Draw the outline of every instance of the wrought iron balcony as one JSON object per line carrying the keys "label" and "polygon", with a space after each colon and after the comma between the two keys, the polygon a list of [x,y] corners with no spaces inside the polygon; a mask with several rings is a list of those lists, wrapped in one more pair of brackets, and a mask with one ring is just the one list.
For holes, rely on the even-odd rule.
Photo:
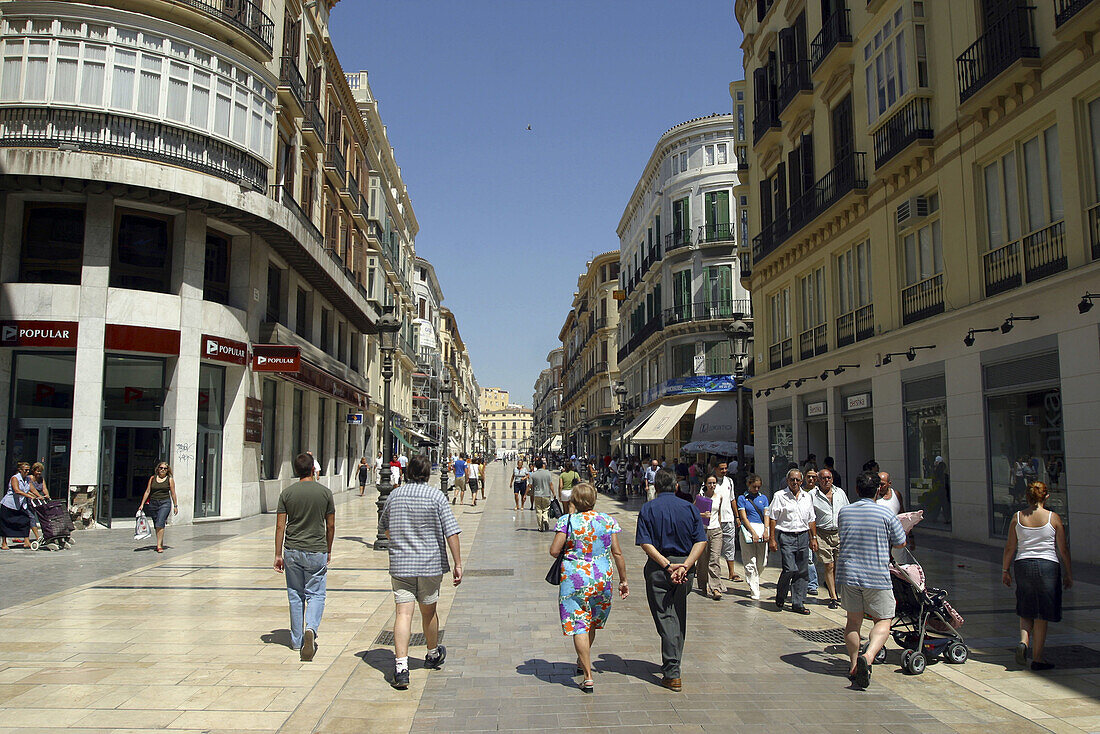
{"label": "wrought iron balcony", "polygon": [[769,350],[769,363],[770,369],[778,369],[793,363],[793,342],[790,337],[777,343],[770,345]]}
{"label": "wrought iron balcony", "polygon": [[753,122],[753,138],[754,146],[760,143],[759,142],[770,129],[778,129],[782,126],[779,117],[779,106],[776,100],[767,99],[757,100],[755,116]]}
{"label": "wrought iron balcony", "polygon": [[288,90],[290,94],[290,98],[296,105],[295,113],[303,112],[307,95],[305,82],[299,71],[296,58],[284,56],[280,60],[279,91]]}
{"label": "wrought iron balcony", "polygon": [[320,229],[313,223],[308,215],[294,197],[292,189],[289,185],[281,184],[275,184],[270,187],[270,194],[273,199],[280,202],[286,207],[291,210],[300,223],[315,237],[317,242],[321,242],[323,239]]}
{"label": "wrought iron balcony", "polygon": [[339,182],[344,182],[346,178],[346,164],[345,157],[339,145],[330,142],[326,147],[326,153],[324,163],[326,169],[333,171],[337,174],[337,178]]}
{"label": "wrought iron balcony", "polygon": [[940,273],[912,284],[903,289],[901,295],[902,314],[903,326],[944,312],[944,275]]}
{"label": "wrought iron balcony", "polygon": [[850,26],[850,11],[846,8],[842,8],[824,19],[821,29],[811,43],[811,64],[814,71],[818,69],[832,50],[840,43],[853,43]]}
{"label": "wrought iron balcony", "polygon": [[665,236],[665,253],[667,254],[675,250],[691,246],[691,229],[685,229],[670,233]]}
{"label": "wrought iron balcony", "polygon": [[730,223],[704,225],[699,227],[699,244],[723,242],[732,242],[734,239],[734,226]]}
{"label": "wrought iron balcony", "polygon": [[158,121],[145,120],[118,114],[56,108],[13,107],[0,109],[0,147],[54,148],[122,156],[175,166],[224,179],[263,194],[267,189],[268,164],[260,159],[220,140],[197,132]]}
{"label": "wrought iron balcony", "polygon": [[934,136],[931,119],[931,105],[929,99],[921,97],[912,99],[890,118],[883,126],[876,130],[873,136],[876,169],[894,157],[914,141],[922,139],[931,140]]}
{"label": "wrought iron balcony", "polygon": [[1039,52],[1034,29],[1034,6],[1021,6],[1013,7],[999,19],[988,26],[985,33],[957,58],[957,67],[960,102],[965,102],[991,81],[1017,61],[1026,58],[1039,58]]}
{"label": "wrought iron balcony", "polygon": [[1055,23],[1056,27],[1060,27],[1069,21],[1075,15],[1093,0],[1055,0]]}
{"label": "wrought iron balcony", "polygon": [[987,297],[1018,287],[1025,282],[1030,283],[1067,269],[1068,263],[1065,248],[1065,233],[1064,220],[1060,220],[1022,238],[985,253],[983,263],[985,291]]}
{"label": "wrought iron balcony", "polygon": [[708,301],[677,305],[664,310],[663,320],[665,327],[683,323],[748,317],[752,318],[751,301],[747,299],[735,299],[728,301]]}
{"label": "wrought iron balcony", "polygon": [[800,92],[812,91],[812,82],[810,76],[810,62],[806,60],[799,60],[787,65],[779,87],[778,104],[778,111],[781,115]]}
{"label": "wrought iron balcony", "polygon": [[825,354],[828,350],[827,335],[827,328],[826,324],[822,323],[800,333],[799,337],[800,351],[800,359],[808,359],[818,355]]}
{"label": "wrought iron balcony", "polygon": [[735,153],[737,160],[737,169],[739,172],[748,170],[749,168],[748,151],[746,146],[737,146]]}
{"label": "wrought iron balcony", "polygon": [[836,319],[837,348],[839,348],[870,337],[874,335],[874,323],[873,304],[869,304],[842,315]]}
{"label": "wrought iron balcony", "polygon": [[865,152],[853,152],[817,181],[812,188],[800,196],[783,212],[779,213],[773,221],[765,226],[753,240],[753,258],[756,263],[772,252],[798,230],[811,222],[849,192],[868,188],[865,170]]}
{"label": "wrought iron balcony", "polygon": [[262,5],[251,0],[181,0],[184,4],[196,8],[244,33],[264,49],[269,55],[273,53],[274,21],[262,11]]}
{"label": "wrought iron balcony", "polygon": [[303,133],[312,135],[317,145],[322,145],[326,137],[326,125],[316,101],[308,101],[304,104],[303,111]]}

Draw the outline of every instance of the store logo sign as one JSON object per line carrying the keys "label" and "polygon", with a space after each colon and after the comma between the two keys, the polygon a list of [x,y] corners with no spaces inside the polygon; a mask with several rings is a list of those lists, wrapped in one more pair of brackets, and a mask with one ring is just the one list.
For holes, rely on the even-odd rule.
{"label": "store logo sign", "polygon": [[77,322],[29,321],[2,321],[0,325],[0,346],[7,347],[62,347],[75,348],[77,344]]}
{"label": "store logo sign", "polygon": [[203,334],[202,339],[202,352],[203,358],[218,361],[244,366],[248,361],[248,345],[242,342]]}
{"label": "store logo sign", "polygon": [[827,411],[827,405],[826,401],[820,401],[818,402],[808,403],[806,406],[806,417],[812,417],[826,415]]}
{"label": "store logo sign", "polygon": [[252,367],[254,371],[269,372],[299,372],[301,367],[300,351],[298,347],[277,345],[254,345]]}
{"label": "store logo sign", "polygon": [[871,408],[871,393],[862,393],[856,395],[848,396],[846,399],[846,410],[850,411]]}

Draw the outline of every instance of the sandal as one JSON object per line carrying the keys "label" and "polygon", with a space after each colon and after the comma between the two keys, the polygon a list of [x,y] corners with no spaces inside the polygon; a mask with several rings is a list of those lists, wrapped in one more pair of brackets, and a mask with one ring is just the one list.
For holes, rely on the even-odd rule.
{"label": "sandal", "polygon": [[164,551],[163,547],[157,547],[156,550],[157,553],[163,553]]}
{"label": "sandal", "polygon": [[582,692],[588,693],[592,693],[594,689],[594,681],[590,679],[586,679],[579,685]]}

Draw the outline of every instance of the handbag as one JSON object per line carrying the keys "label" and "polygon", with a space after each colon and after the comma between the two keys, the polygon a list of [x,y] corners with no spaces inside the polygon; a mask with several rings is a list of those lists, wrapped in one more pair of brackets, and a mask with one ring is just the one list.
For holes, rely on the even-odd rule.
{"label": "handbag", "polygon": [[570,540],[571,530],[571,515],[567,522],[566,541],[554,562],[552,564],[545,578],[547,582],[556,586],[561,584],[561,575],[564,558]]}
{"label": "handbag", "polygon": [[143,511],[139,510],[136,516],[134,540],[143,540],[151,537],[153,533],[151,524]]}
{"label": "handbag", "polygon": [[553,498],[550,503],[548,510],[548,516],[552,519],[558,519],[564,514],[563,509],[558,499],[559,498]]}

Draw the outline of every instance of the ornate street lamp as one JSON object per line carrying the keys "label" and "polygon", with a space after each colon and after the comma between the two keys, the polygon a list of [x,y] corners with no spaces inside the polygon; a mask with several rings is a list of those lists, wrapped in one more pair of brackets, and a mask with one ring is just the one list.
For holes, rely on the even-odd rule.
{"label": "ornate street lamp", "polygon": [[738,398],[738,424],[737,428],[738,446],[738,466],[735,484],[738,491],[744,489],[745,465],[744,443],[746,438],[746,427],[745,392],[742,383],[747,374],[753,343],[753,326],[739,317],[725,325],[724,329],[730,341],[734,373]]}
{"label": "ornate street lamp", "polygon": [[462,452],[469,452],[468,435],[468,426],[470,411],[469,405],[463,402],[462,412],[463,411],[463,433]]}
{"label": "ornate street lamp", "polygon": [[616,419],[620,428],[619,457],[616,471],[619,488],[620,499],[625,500],[627,496],[625,484],[625,470],[626,444],[623,439],[623,435],[627,422],[626,418],[625,397],[628,391],[623,382],[616,382],[614,389],[617,404]]}
{"label": "ornate street lamp", "polygon": [[[381,372],[384,388],[383,398],[384,402],[383,429],[383,460],[387,465],[394,452],[392,425],[391,396],[391,381],[394,375],[393,358],[396,334],[402,327],[402,321],[396,314],[396,307],[391,305],[385,307],[382,315],[378,320],[376,325],[380,336],[380,346],[382,355]],[[378,488],[377,510],[380,519],[386,501],[393,488],[389,470],[382,470]],[[373,546],[374,550],[388,550],[388,539],[380,527]]]}
{"label": "ornate street lamp", "polygon": [[586,423],[587,406],[581,405],[578,409],[578,413],[580,418],[577,435],[577,456],[582,457],[584,456],[582,436]]}
{"label": "ornate street lamp", "polygon": [[449,371],[445,368],[441,387],[442,407],[442,437],[443,446],[440,452],[440,489],[445,495],[449,490],[449,471],[448,458],[450,450],[449,445],[450,439],[448,421],[450,410],[450,396],[453,390]]}

